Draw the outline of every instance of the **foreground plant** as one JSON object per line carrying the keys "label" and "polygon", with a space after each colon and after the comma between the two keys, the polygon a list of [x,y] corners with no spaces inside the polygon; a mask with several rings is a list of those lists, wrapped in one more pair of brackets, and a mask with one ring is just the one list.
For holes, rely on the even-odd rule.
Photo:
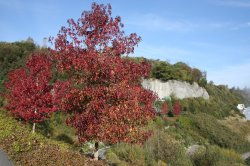
{"label": "foreground plant", "polygon": [[8,82],[5,83],[7,92],[5,95],[8,101],[8,106],[7,104],[6,109],[10,111],[12,115],[25,121],[33,123],[33,127],[32,132],[35,133],[35,127],[36,123],[42,122],[49,117],[52,112],[56,111],[56,107],[53,102],[52,90],[53,86],[48,82],[51,80],[52,76],[51,72],[52,62],[47,55],[41,54],[34,54],[26,61],[26,67],[14,70],[8,74]]}
{"label": "foreground plant", "polygon": [[80,142],[95,141],[97,149],[99,140],[106,143],[126,142],[131,143],[143,143],[151,133],[142,128],[155,116],[152,106],[156,97],[152,92],[142,88],[141,83],[142,79],[149,76],[150,72],[150,64],[144,61],[140,63],[136,63],[130,60],[122,58],[122,55],[127,55],[133,52],[135,47],[141,39],[134,33],[127,36],[121,29],[123,25],[120,17],[111,18],[111,6],[93,3],[92,10],[83,12],[80,18],[76,22],[72,19],[68,19],[68,27],[62,27],[54,41],[55,48],[52,52],[57,63],[57,68],[58,72],[65,76],[67,79],[59,84],[55,90],[56,98],[60,103],[61,109],[71,114],[70,118],[67,120],[67,124],[73,126],[76,130]]}

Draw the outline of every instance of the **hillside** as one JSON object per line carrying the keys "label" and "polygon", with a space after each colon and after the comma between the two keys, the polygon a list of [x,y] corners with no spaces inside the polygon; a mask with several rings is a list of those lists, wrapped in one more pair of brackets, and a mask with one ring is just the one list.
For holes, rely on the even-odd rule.
{"label": "hillside", "polygon": [[8,113],[2,109],[0,109],[0,149],[4,150],[9,156],[12,161],[14,161],[15,165],[20,165],[30,166],[39,165],[43,166],[54,165],[66,165],[64,166],[73,165],[79,165],[79,166],[83,165],[98,166],[105,165],[105,163],[100,161],[101,162],[94,162],[87,158],[77,151],[72,149],[70,145],[66,143],[46,138],[46,137],[39,133],[32,134],[30,128],[26,125],[21,123],[21,122],[9,117]]}
{"label": "hillside", "polygon": [[[67,116],[63,112],[56,113],[49,119],[38,125],[36,134],[31,134],[31,124],[26,124],[19,119],[12,118],[9,113],[2,109],[0,112],[0,148],[7,152],[16,165],[104,165],[107,163],[115,165],[190,165],[198,166],[209,165],[247,165],[249,161],[244,161],[241,156],[244,153],[250,151],[250,122],[244,120],[242,114],[236,109],[237,103],[243,103],[247,101],[246,97],[234,89],[230,89],[225,85],[215,85],[211,82],[207,84],[206,77],[206,73],[191,67],[181,62],[174,64],[157,60],[146,60],[152,63],[151,79],[158,80],[165,82],[171,80],[185,81],[191,84],[196,83],[207,91],[210,99],[205,99],[201,97],[179,99],[171,96],[161,101],[156,101],[154,107],[158,110],[156,118],[150,122],[146,129],[152,131],[151,137],[142,145],[132,145],[123,143],[102,145],[101,147],[110,146],[106,153],[106,161],[91,161],[87,154],[93,151],[88,145],[94,142],[83,144],[79,143],[75,135],[75,130],[65,124]],[[6,66],[6,70],[1,75],[1,80],[0,89],[4,90],[3,83],[6,79],[7,71],[23,65],[27,55],[12,53],[14,51],[6,52],[5,44],[12,49],[16,47],[16,43],[3,43],[4,47],[0,47],[0,51],[5,52],[1,56],[0,62]],[[194,145],[199,145],[198,150],[189,156],[186,149]],[[145,58],[133,58],[134,61],[140,61]],[[33,51],[42,51],[41,49],[32,47]],[[2,105],[7,103],[2,95]]]}
{"label": "hillside", "polygon": [[4,90],[3,89],[3,84],[5,80],[6,82],[7,77],[6,77],[8,72],[21,66],[24,66],[26,58],[34,51],[39,48],[33,43],[33,40],[29,39],[25,40],[27,41],[13,42],[15,43],[0,42],[0,91]]}
{"label": "hillside", "polygon": [[[151,79],[159,79],[163,82],[175,79],[180,81],[197,82],[206,89],[209,95],[209,101],[201,97],[197,98],[191,98],[179,99],[172,96],[164,99],[165,101],[156,102],[155,106],[159,112],[157,119],[152,123],[150,127],[154,132],[154,136],[147,141],[143,147],[139,147],[135,150],[130,148],[129,145],[120,145],[116,146],[108,153],[108,157],[116,163],[132,165],[155,165],[152,163],[167,163],[171,165],[243,165],[247,164],[241,159],[241,154],[250,151],[250,144],[249,140],[250,128],[250,122],[246,121],[236,107],[238,103],[243,103],[246,98],[224,85],[215,86],[212,82],[207,83],[205,75],[200,70],[192,68],[183,63],[179,63],[175,65],[160,61],[149,60],[153,65]],[[189,158],[184,154],[187,148],[198,144],[201,148]],[[180,103],[181,109],[181,115],[173,115],[173,113],[176,101]],[[193,70],[197,72],[199,76],[195,78],[193,74]],[[132,58],[136,61],[140,61],[145,58]],[[170,71],[178,71],[177,74],[167,72]],[[164,108],[164,102],[167,107],[167,114]],[[137,158],[146,159],[143,161],[138,161]],[[134,150],[138,154],[133,154]]]}

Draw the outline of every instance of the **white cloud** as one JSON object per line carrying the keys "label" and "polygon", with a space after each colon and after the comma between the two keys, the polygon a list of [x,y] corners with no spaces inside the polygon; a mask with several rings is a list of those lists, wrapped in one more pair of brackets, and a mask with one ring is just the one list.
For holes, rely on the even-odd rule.
{"label": "white cloud", "polygon": [[[16,41],[23,40],[30,36],[30,37],[34,38],[35,42],[39,42],[37,43],[41,45],[43,37],[49,37],[52,30],[52,33],[56,22],[60,15],[59,15],[63,11],[57,10],[59,6],[54,2],[49,2],[45,3],[41,1],[36,1],[30,2],[26,1],[14,0],[2,1],[0,0],[0,6],[7,10],[0,11],[0,14],[5,15],[6,17],[10,16],[14,18],[19,18],[13,22],[8,19],[4,19],[0,20],[0,24],[5,26],[1,26],[0,29],[2,33],[0,35],[1,40],[12,42],[12,41]],[[22,25],[22,28],[17,28],[16,25],[21,20],[25,20],[23,21],[28,23]],[[61,28],[58,25],[57,29]],[[1,12],[6,12],[2,14]],[[32,30],[30,30],[31,28],[32,26]],[[65,21],[66,23],[66,18]],[[49,29],[49,34],[48,32]]]}
{"label": "white cloud", "polygon": [[238,87],[244,88],[245,86],[250,87],[250,72],[248,72],[250,68],[250,62],[246,62],[246,63],[238,65],[229,66],[224,68],[224,69],[213,71],[208,71],[208,80],[211,80],[217,84],[225,84],[230,86],[231,87],[235,86],[236,87],[240,86]]}
{"label": "white cloud", "polygon": [[191,53],[188,51],[177,47],[173,47],[161,45],[157,45],[141,43],[138,48],[135,49],[135,54],[132,56],[137,56],[141,57],[142,56],[151,59],[158,59],[165,60],[169,62],[174,63],[178,61],[183,61],[187,62],[187,61],[190,57]]}
{"label": "white cloud", "polygon": [[250,22],[244,22],[246,23],[241,23],[232,25],[231,30],[239,30],[243,28],[249,28],[250,26]]}
{"label": "white cloud", "polygon": [[[196,67],[203,71],[207,71],[209,81],[211,80],[217,84],[221,84],[228,85],[231,87],[235,86],[236,87],[238,86],[242,88],[246,86],[250,87],[250,72],[248,72],[250,68],[250,60],[249,58],[244,61],[240,58],[246,58],[238,56],[238,59],[231,55],[230,52],[234,55],[241,55],[243,53],[239,51],[247,52],[247,48],[243,47],[237,47],[229,49],[228,47],[219,46],[211,43],[197,42],[191,42],[191,44],[201,47],[209,48],[212,50],[218,50],[222,49],[222,53],[221,52],[215,53],[209,54],[211,53],[206,53],[198,52],[193,50],[170,46],[146,44],[147,43],[141,43],[138,48],[136,48],[134,56],[142,56],[147,58],[165,60],[171,63],[174,63],[178,61],[181,61],[186,63],[193,67]],[[219,56],[223,54],[228,55],[228,57]],[[234,65],[228,65],[235,61]]]}
{"label": "white cloud", "polygon": [[144,14],[146,15],[134,16],[127,19],[129,20],[125,20],[125,25],[132,25],[136,26],[143,27],[149,30],[153,30],[170,31],[187,31],[196,27],[196,24],[192,23],[188,21],[182,20],[169,20],[154,14]]}
{"label": "white cloud", "polygon": [[198,30],[208,30],[221,29],[226,28],[232,26],[232,24],[228,22],[215,22],[206,20],[204,21],[193,21],[181,19],[172,20],[155,14],[150,13],[148,14],[141,14],[136,16],[130,17],[126,19],[125,20],[125,25],[134,26],[140,27],[140,28],[148,30],[157,31],[169,31],[184,32],[188,32]]}
{"label": "white cloud", "polygon": [[246,8],[250,8],[250,1],[248,0],[215,0],[217,1],[213,1],[218,5],[224,6],[237,7]]}
{"label": "white cloud", "polygon": [[8,1],[4,0],[1,0],[0,3],[1,6],[6,8],[10,8],[14,9],[19,10],[23,9],[24,5],[22,2],[23,1],[17,0],[6,0]]}

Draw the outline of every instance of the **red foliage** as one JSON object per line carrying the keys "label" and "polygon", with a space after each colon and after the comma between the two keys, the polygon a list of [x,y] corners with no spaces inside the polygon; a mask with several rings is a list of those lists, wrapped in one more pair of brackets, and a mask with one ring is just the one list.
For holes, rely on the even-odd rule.
{"label": "red foliage", "polygon": [[173,114],[177,116],[180,115],[181,111],[181,107],[179,102],[177,100],[174,104],[173,109]]}
{"label": "red foliage", "polygon": [[162,109],[161,113],[165,115],[168,114],[168,107],[167,103],[164,102],[162,105]]}
{"label": "red foliage", "polygon": [[6,88],[9,93],[6,93],[6,97],[8,101],[8,105],[6,107],[13,115],[22,119],[26,121],[33,122],[40,122],[44,120],[48,117],[50,113],[55,112],[56,108],[53,104],[53,97],[51,92],[52,86],[48,83],[52,76],[51,73],[52,62],[46,55],[40,54],[34,54],[28,59],[26,64],[26,68],[20,68],[10,72],[8,76],[9,80],[6,84]]}
{"label": "red foliage", "polygon": [[134,52],[134,46],[142,39],[133,33],[128,36],[124,36],[125,32],[120,29],[124,26],[121,22],[121,18],[118,16],[114,18],[111,17],[112,12],[111,11],[111,4],[106,5],[93,3],[91,11],[84,11],[81,16],[77,21],[70,19],[68,21],[68,27],[62,27],[56,39],[55,44],[55,48],[60,51],[71,50],[72,52],[72,49],[77,50],[81,48],[88,50],[88,52],[92,51],[96,51],[101,52],[105,54],[110,54],[119,56],[122,54],[128,54]]}
{"label": "red foliage", "polygon": [[142,88],[141,83],[142,78],[147,77],[150,72],[150,66],[148,62],[136,63],[121,57],[122,54],[128,54],[132,52],[140,39],[135,33],[129,36],[125,36],[124,32],[119,28],[123,27],[120,17],[111,18],[111,6],[100,5],[93,3],[91,11],[83,12],[82,17],[76,22],[72,19],[68,20],[69,27],[62,27],[55,41],[55,50],[52,51],[57,62],[57,70],[63,73],[67,73],[68,77],[68,81],[59,83],[55,89],[56,99],[61,101],[61,109],[72,114],[67,123],[76,129],[80,141],[84,142],[89,140],[102,141],[109,143],[115,143],[120,141],[133,143],[138,142],[142,142],[149,136],[149,132],[147,132],[142,129],[155,114],[152,107],[155,97],[152,92]]}

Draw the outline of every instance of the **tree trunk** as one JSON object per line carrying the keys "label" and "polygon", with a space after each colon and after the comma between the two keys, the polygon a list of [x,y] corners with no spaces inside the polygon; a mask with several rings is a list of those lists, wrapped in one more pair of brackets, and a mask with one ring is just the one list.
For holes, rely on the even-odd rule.
{"label": "tree trunk", "polygon": [[[34,123],[33,122],[32,133],[36,133],[35,132],[36,123]],[[36,86],[38,86],[38,78],[36,78]],[[35,109],[34,113],[37,114],[37,109]]]}
{"label": "tree trunk", "polygon": [[36,123],[33,123],[32,132],[33,133],[35,133],[35,129]]}
{"label": "tree trunk", "polygon": [[[35,124],[33,121],[32,133],[35,133],[36,122]],[[37,114],[37,110],[35,109],[34,113]]]}
{"label": "tree trunk", "polygon": [[99,143],[97,142],[96,141],[95,146],[94,159],[94,160],[98,160],[99,154],[98,152],[99,148]]}
{"label": "tree trunk", "polygon": [[159,128],[158,130],[158,134],[157,147],[157,154],[159,158],[159,139],[160,135],[159,132]]}

